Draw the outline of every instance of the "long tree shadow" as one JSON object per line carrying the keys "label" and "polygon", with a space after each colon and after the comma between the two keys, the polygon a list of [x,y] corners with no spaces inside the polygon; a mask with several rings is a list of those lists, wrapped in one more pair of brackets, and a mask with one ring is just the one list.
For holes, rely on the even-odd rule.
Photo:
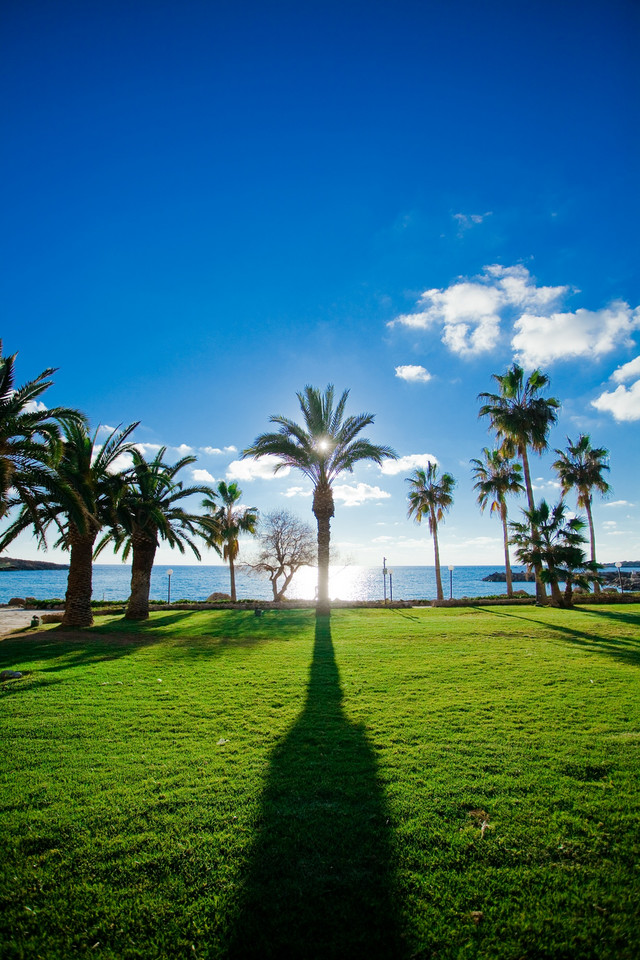
{"label": "long tree shadow", "polygon": [[362,726],[351,722],[343,712],[340,680],[333,649],[329,617],[316,620],[315,643],[304,711],[283,742],[275,749],[262,802],[258,836],[250,855],[228,954],[232,958],[393,958],[405,956],[394,909],[389,852],[389,820],[376,772],[376,761]]}

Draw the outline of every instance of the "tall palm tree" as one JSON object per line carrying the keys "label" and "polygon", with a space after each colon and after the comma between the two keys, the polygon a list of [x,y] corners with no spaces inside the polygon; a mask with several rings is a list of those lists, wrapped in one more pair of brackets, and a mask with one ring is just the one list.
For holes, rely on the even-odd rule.
{"label": "tall palm tree", "polygon": [[523,510],[526,521],[509,523],[512,533],[510,542],[516,546],[516,554],[521,564],[542,567],[542,579],[549,584],[551,589],[552,605],[562,607],[563,601],[558,582],[566,576],[572,577],[575,570],[585,567],[586,557],[582,546],[586,541],[582,533],[586,522],[577,516],[567,520],[566,513],[566,505],[562,500],[552,508],[543,499],[534,510]]}
{"label": "tall palm tree", "polygon": [[242,491],[235,482],[229,484],[220,480],[215,491],[210,491],[211,495],[202,501],[202,506],[208,510],[215,526],[207,541],[214,547],[222,547],[223,559],[229,562],[231,600],[236,602],[235,564],[239,551],[239,536],[243,533],[255,535],[258,522],[258,512],[256,507],[241,508],[236,505],[242,496]]}
{"label": "tall palm tree", "polygon": [[336,405],[333,385],[328,385],[323,394],[318,388],[307,385],[302,392],[296,393],[304,421],[301,425],[283,416],[270,416],[270,422],[279,425],[279,431],[259,435],[252,445],[243,452],[243,457],[275,456],[278,460],[275,470],[291,466],[301,471],[314,485],[312,509],[317,522],[318,560],[318,589],[317,612],[321,616],[330,613],[329,590],[330,522],[335,510],[332,486],[337,476],[344,471],[352,472],[358,462],[370,460],[380,464],[384,458],[396,459],[397,455],[390,447],[377,445],[358,436],[365,427],[373,423],[374,415],[367,413],[345,417],[345,409],[350,390],[345,390]]}
{"label": "tall palm tree", "polygon": [[0,551],[23,530],[32,527],[39,543],[46,547],[46,532],[51,526],[58,531],[59,538],[55,545],[71,552],[63,624],[72,627],[90,626],[93,622],[91,605],[92,585],[92,563],[95,540],[102,527],[115,521],[115,511],[118,499],[123,493],[125,481],[115,462],[124,454],[132,452],[133,444],[127,439],[138,424],[134,423],[122,430],[114,429],[101,446],[96,445],[97,432],[91,437],[84,423],[67,423],[60,458],[52,475],[43,477],[42,493],[37,508],[25,505],[0,541]]}
{"label": "tall palm tree", "polygon": [[445,512],[449,510],[453,502],[452,492],[456,483],[454,477],[448,473],[443,473],[439,478],[437,464],[430,462],[426,471],[422,468],[417,468],[407,480],[410,485],[408,517],[413,516],[416,522],[420,523],[426,515],[428,519],[429,529],[432,535],[434,543],[436,586],[438,600],[443,600],[443,592],[441,578],[439,550],[437,531],[438,525],[443,519]]}
{"label": "tall palm tree", "polygon": [[61,452],[61,424],[84,422],[85,418],[80,412],[66,407],[55,407],[47,410],[38,399],[54,382],[49,378],[55,371],[54,367],[44,370],[39,376],[20,387],[15,387],[15,354],[6,357],[2,356],[2,343],[0,339],[0,517],[6,513],[10,503],[8,494],[10,487],[15,490],[18,500],[24,504],[34,497],[34,490],[48,465],[52,463]]}
{"label": "tall palm tree", "polygon": [[[480,393],[478,398],[485,401],[479,412],[480,417],[486,416],[490,417],[490,425],[501,444],[501,452],[508,457],[519,456],[523,468],[526,492],[530,511],[536,510],[529,464],[529,448],[540,454],[547,449],[549,429],[557,420],[560,403],[556,398],[541,396],[541,392],[549,385],[550,379],[536,368],[525,381],[523,368],[515,363],[502,375],[494,374],[493,378],[499,386],[500,393],[496,394],[486,392]],[[538,564],[535,568],[536,574],[536,594],[539,603],[546,603],[546,594],[540,574],[542,568]]]}
{"label": "tall palm tree", "polygon": [[117,550],[123,548],[123,561],[132,554],[131,591],[125,615],[125,619],[136,620],[148,619],[150,581],[156,551],[161,539],[184,554],[186,544],[200,561],[201,556],[193,537],[208,537],[202,518],[185,510],[179,505],[184,499],[195,494],[213,495],[213,490],[205,485],[185,486],[174,478],[183,469],[197,460],[194,456],[186,456],[172,466],[163,462],[167,447],[162,447],[151,462],[136,448],[131,451],[132,465],[124,474],[126,485],[117,501],[115,524],[98,545],[94,557],[111,541]]}
{"label": "tall palm tree", "polygon": [[[575,444],[567,437],[568,445],[566,451],[555,449],[559,457],[553,465],[560,478],[563,497],[573,488],[577,493],[577,505],[586,511],[590,537],[591,564],[596,564],[596,555],[595,536],[592,511],[593,489],[597,490],[603,497],[610,492],[610,486],[603,476],[604,471],[609,471],[608,452],[605,448],[592,448],[590,435],[580,434]],[[594,583],[594,592],[600,593],[600,586],[597,579]]]}
{"label": "tall palm tree", "polygon": [[483,459],[471,459],[475,481],[474,489],[478,491],[477,501],[483,512],[488,505],[491,513],[497,512],[502,520],[505,558],[505,567],[507,594],[510,598],[513,594],[512,577],[509,553],[509,540],[506,495],[523,493],[522,474],[522,466],[502,454],[500,450],[490,450],[486,447],[482,449]]}

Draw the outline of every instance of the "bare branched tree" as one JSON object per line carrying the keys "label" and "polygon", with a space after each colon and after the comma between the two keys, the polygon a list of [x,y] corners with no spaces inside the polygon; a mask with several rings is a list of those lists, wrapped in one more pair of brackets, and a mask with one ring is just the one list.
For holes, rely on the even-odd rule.
{"label": "bare branched tree", "polygon": [[260,551],[255,562],[246,565],[246,570],[268,577],[272,587],[274,601],[282,600],[296,572],[303,566],[315,565],[317,558],[316,536],[313,528],[286,510],[279,510],[270,513],[263,518],[259,534]]}

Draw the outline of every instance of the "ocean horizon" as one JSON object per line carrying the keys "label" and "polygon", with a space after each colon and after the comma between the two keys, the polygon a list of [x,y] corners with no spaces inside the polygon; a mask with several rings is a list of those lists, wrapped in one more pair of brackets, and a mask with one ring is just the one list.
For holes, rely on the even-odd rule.
{"label": "ocean horizon", "polygon": [[[392,577],[387,576],[385,585],[381,566],[333,565],[330,570],[329,592],[331,600],[381,600],[385,597],[400,600],[434,599],[436,595],[435,568],[429,565],[392,567]],[[157,565],[152,571],[150,597],[153,601],[167,601],[169,593],[168,569],[172,569],[170,589],[171,600],[205,600],[212,592],[229,593],[229,569],[223,565],[194,564],[177,566]],[[0,573],[0,603],[6,603],[14,597],[34,597],[41,600],[65,598],[68,570],[54,570],[4,571]],[[456,598],[497,595],[506,593],[506,583],[483,581],[484,576],[505,570],[498,565],[468,565],[456,567],[450,572],[446,565],[441,568],[444,597]],[[124,601],[129,597],[131,569],[129,564],[95,564],[93,568],[93,600]],[[272,593],[269,581],[240,567],[235,573],[238,599],[271,600]],[[314,599],[317,579],[316,567],[299,570],[286,593],[287,599]],[[532,582],[517,582],[513,587],[534,595],[536,585]],[[523,572],[525,567],[513,566],[513,572]]]}

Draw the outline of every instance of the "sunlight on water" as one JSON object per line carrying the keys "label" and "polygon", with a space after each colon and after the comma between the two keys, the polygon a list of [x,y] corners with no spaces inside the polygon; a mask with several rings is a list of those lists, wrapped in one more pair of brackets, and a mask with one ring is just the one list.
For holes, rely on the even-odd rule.
{"label": "sunlight on water", "polygon": [[[367,597],[374,597],[379,593],[381,599],[383,594],[382,574],[371,568],[353,565],[355,566],[330,566],[329,596],[331,600],[357,600]],[[295,576],[287,592],[287,596],[291,599],[315,599],[317,591],[317,568],[302,568]]]}

